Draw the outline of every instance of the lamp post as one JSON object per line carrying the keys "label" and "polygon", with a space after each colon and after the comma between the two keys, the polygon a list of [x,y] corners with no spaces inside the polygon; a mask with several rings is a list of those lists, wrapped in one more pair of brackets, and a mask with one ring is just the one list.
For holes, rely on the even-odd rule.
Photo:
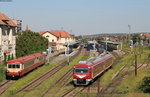
{"label": "lamp post", "polygon": [[69,56],[69,41],[67,44],[67,49],[66,47],[65,53],[67,57],[67,60],[68,66],[70,61]]}
{"label": "lamp post", "polygon": [[130,37],[131,29],[131,25],[128,24],[129,32],[129,40],[130,42]]}
{"label": "lamp post", "polygon": [[122,52],[123,42],[123,41],[121,41],[121,50]]}
{"label": "lamp post", "polygon": [[133,40],[130,40],[130,44],[131,52],[133,51]]}
{"label": "lamp post", "polygon": [[106,52],[107,50],[107,36],[106,38]]}

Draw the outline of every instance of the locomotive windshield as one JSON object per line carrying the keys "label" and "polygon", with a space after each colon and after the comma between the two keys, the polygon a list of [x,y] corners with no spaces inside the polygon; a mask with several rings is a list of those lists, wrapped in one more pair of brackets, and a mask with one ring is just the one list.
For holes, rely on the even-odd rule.
{"label": "locomotive windshield", "polygon": [[8,68],[20,68],[20,64],[8,64]]}
{"label": "locomotive windshield", "polygon": [[88,73],[88,68],[86,67],[76,67],[75,70],[76,73]]}

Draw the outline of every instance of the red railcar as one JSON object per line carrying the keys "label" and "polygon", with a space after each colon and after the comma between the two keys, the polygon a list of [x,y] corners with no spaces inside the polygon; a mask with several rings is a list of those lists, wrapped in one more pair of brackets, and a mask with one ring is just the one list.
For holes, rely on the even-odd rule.
{"label": "red railcar", "polygon": [[37,53],[30,55],[26,56],[11,60],[7,62],[6,77],[7,79],[11,77],[20,77],[32,70],[39,66],[43,64],[45,64],[46,60],[46,55],[42,53]]}
{"label": "red railcar", "polygon": [[73,81],[75,85],[87,85],[99,75],[110,67],[111,67],[113,62],[113,58],[112,55],[107,53],[108,54],[102,54],[96,57],[91,58],[86,61],[80,61],[78,64],[74,65],[73,76]]}

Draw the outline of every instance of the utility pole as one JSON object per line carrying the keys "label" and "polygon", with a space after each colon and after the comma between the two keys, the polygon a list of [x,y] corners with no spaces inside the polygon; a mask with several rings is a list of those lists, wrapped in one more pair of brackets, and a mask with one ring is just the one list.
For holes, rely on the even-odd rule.
{"label": "utility pole", "polygon": [[137,56],[136,52],[134,52],[135,56],[135,76],[137,76]]}
{"label": "utility pole", "polygon": [[122,50],[123,44],[123,40],[121,40],[120,44],[121,42],[121,52]]}
{"label": "utility pole", "polygon": [[107,36],[106,38],[106,52],[107,50]]}
{"label": "utility pole", "polygon": [[68,66],[70,61],[69,57],[70,53],[69,55],[70,52],[69,47],[69,43],[68,41],[67,48],[67,56],[68,54],[67,60]]}
{"label": "utility pole", "polygon": [[130,38],[131,30],[131,25],[128,24],[129,32],[129,42],[131,39],[130,40],[131,36]]}

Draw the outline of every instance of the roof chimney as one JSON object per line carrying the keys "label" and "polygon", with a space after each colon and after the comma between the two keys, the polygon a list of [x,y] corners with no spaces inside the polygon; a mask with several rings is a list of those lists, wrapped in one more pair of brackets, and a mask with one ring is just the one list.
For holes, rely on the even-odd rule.
{"label": "roof chimney", "polygon": [[28,25],[26,25],[26,31],[29,30]]}

